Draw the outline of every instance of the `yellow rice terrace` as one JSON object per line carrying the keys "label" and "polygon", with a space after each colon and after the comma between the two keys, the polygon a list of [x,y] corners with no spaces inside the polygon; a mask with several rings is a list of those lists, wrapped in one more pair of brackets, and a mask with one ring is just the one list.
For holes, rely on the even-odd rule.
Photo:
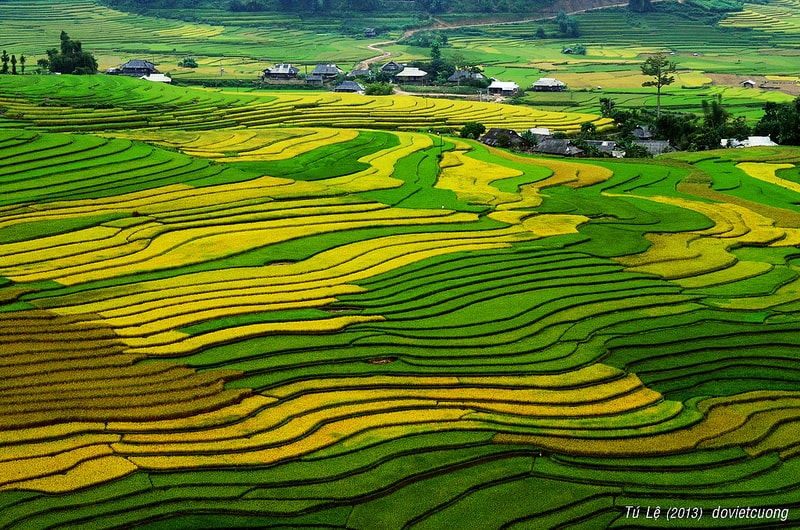
{"label": "yellow rice terrace", "polygon": [[412,97],[292,93],[264,95],[145,85],[113,77],[26,76],[25,84],[2,80],[0,130],[0,529],[119,528],[539,529],[544,528],[797,528],[800,520],[800,148],[771,147],[678,153],[647,161],[550,158],[510,152],[449,134],[428,133],[478,121],[487,125],[578,130],[585,121],[609,125],[598,116],[539,111],[524,107]]}

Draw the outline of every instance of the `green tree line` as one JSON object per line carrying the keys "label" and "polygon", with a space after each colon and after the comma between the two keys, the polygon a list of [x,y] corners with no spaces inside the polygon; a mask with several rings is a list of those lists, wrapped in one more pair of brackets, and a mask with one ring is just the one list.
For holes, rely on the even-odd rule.
{"label": "green tree line", "polygon": [[[2,54],[0,56],[0,62],[2,65],[0,68],[0,74],[12,74],[10,75],[25,74],[26,58],[24,55],[20,55],[19,60],[14,53],[9,56],[6,50],[2,50]],[[19,70],[17,69],[19,64]],[[9,69],[9,64],[11,65]]]}

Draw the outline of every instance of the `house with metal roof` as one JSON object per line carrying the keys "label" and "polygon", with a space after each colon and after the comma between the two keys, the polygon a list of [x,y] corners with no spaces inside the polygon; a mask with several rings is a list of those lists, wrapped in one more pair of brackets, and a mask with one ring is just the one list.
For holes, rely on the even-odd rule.
{"label": "house with metal roof", "polygon": [[401,71],[393,76],[398,83],[418,83],[424,81],[425,77],[427,76],[427,72],[415,67],[406,67]]}
{"label": "house with metal roof", "polygon": [[554,78],[541,78],[533,83],[532,86],[533,91],[541,92],[545,91],[548,92],[563,91],[567,89],[566,84]]}
{"label": "house with metal roof", "polygon": [[140,79],[147,80],[152,82],[171,83],[172,79],[164,74],[157,73],[155,74],[146,75],[140,77]]}
{"label": "house with metal roof", "polygon": [[494,80],[487,88],[489,94],[495,95],[508,96],[512,96],[518,93],[519,87],[517,83],[513,82],[505,82]]}
{"label": "house with metal roof", "polygon": [[265,78],[276,79],[296,79],[299,73],[300,69],[289,64],[276,64],[275,66],[268,68],[263,71]]}

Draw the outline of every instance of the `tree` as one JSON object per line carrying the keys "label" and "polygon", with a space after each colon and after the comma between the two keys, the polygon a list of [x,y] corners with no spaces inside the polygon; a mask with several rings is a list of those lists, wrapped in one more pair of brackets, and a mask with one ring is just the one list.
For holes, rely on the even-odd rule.
{"label": "tree", "polygon": [[178,62],[178,67],[193,68],[197,68],[198,64],[196,60],[192,57],[187,57]]}
{"label": "tree", "polygon": [[618,146],[625,151],[624,158],[652,158],[652,154],[643,146],[636,143],[630,139],[626,139],[618,143]]}
{"label": "tree", "polygon": [[12,67],[11,71],[12,75],[16,75],[17,73],[17,62],[18,62],[16,57],[13,53],[11,56],[11,63]]}
{"label": "tree", "polygon": [[579,36],[579,33],[577,21],[572,17],[568,16],[565,11],[562,10],[557,14],[556,21],[559,27],[559,31],[566,37],[575,37]]}
{"label": "tree", "polygon": [[594,139],[597,135],[597,130],[596,125],[592,122],[587,121],[581,123],[580,136],[584,139]]}
{"label": "tree", "polygon": [[432,61],[441,60],[441,54],[440,43],[437,41],[433,41],[430,46],[430,56]]}
{"label": "tree", "polygon": [[764,107],[764,115],[755,126],[754,131],[755,135],[770,136],[772,140],[780,144],[789,145],[800,145],[800,96],[792,102],[784,103],[767,102]]}
{"label": "tree", "polygon": [[365,86],[365,95],[390,95],[394,93],[394,87],[392,84],[384,82],[378,82],[376,83],[370,83]]}
{"label": "tree", "polygon": [[26,59],[25,55],[21,55],[19,59],[19,61],[21,68],[21,74],[24,75],[25,71]]}
{"label": "tree", "polygon": [[[92,74],[97,73],[97,61],[91,53],[83,51],[81,42],[70,39],[66,32],[61,31],[61,45],[60,49],[52,48],[46,51],[48,57],[46,61],[46,65],[51,72],[56,72],[64,74]],[[40,61],[39,65],[44,65]]]}
{"label": "tree", "polygon": [[462,128],[459,135],[463,138],[477,139],[487,130],[483,124],[476,122],[466,122]]}
{"label": "tree", "polygon": [[536,147],[538,144],[538,138],[529,130],[525,130],[520,136],[532,147]]}
{"label": "tree", "polygon": [[688,114],[665,113],[655,121],[655,138],[661,140],[666,140],[673,146],[680,150],[687,150],[692,144],[692,140],[696,134],[697,130],[696,120],[694,115]]}
{"label": "tree", "polygon": [[603,97],[599,99],[600,104],[601,114],[604,117],[611,117],[614,110],[615,102],[610,98]]}
{"label": "tree", "polygon": [[650,0],[629,0],[628,8],[632,11],[639,12],[647,12],[652,11],[652,8]]}
{"label": "tree", "polygon": [[646,59],[641,66],[642,75],[653,77],[655,79],[641,83],[643,87],[657,87],[657,117],[660,117],[661,109],[660,100],[662,87],[667,86],[673,83],[676,78],[672,75],[676,70],[676,63],[670,61],[662,54],[657,54]]}
{"label": "tree", "polygon": [[0,61],[2,61],[2,68],[0,71],[0,73],[4,74],[8,74],[8,65],[10,58],[8,55],[6,50],[2,50],[2,54],[0,56]]}

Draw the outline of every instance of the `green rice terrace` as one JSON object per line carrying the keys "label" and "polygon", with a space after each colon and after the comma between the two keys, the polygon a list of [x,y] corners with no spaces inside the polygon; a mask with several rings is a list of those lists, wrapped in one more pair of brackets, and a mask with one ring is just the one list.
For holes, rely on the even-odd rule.
{"label": "green rice terrace", "polygon": [[[800,147],[767,147],[674,153],[647,160],[545,158],[497,149],[454,135],[467,121],[521,130],[536,126],[572,133],[591,121],[600,131],[612,126],[590,103],[530,106],[404,95],[368,96],[328,92],[171,86],[122,76],[0,75],[0,529],[151,529],[246,528],[382,530],[408,529],[800,528]],[[92,18],[108,58],[139,49],[180,58],[192,36],[212,53],[200,59],[211,64],[249,39],[254,58],[272,36],[268,29],[130,15],[84,0],[66,2],[62,18],[42,21],[57,2],[0,1],[1,38],[10,51],[33,42],[56,42],[61,28],[78,37]],[[739,55],[751,67],[763,56],[767,75],[791,75],[799,26],[785,14],[796,0],[748,6],[721,22],[713,48],[720,63],[679,48],[684,86],[665,89],[664,101],[700,102],[699,89],[740,97],[741,109],[781,99],[773,92],[697,83],[709,66],[736,65],[730,35],[770,33],[770,17],[783,20],[773,55]],[[474,39],[450,37],[454,49],[483,49],[498,71],[519,73],[532,59],[517,53],[533,25],[490,39],[499,26],[481,29]],[[655,40],[625,52],[621,42],[607,42],[574,64],[553,64],[555,43],[542,59],[579,77],[605,54],[591,74],[612,80],[619,65],[634,71]],[[367,41],[320,35],[316,53],[295,33],[291,52],[311,60],[368,58]],[[586,14],[586,37],[600,32],[605,11]],[[137,26],[145,37],[121,51],[119,38]],[[390,47],[410,56],[419,51],[399,44]]]}
{"label": "green rice terrace", "polygon": [[[560,160],[517,155],[451,136],[412,131],[460,121],[463,114],[484,112],[482,105],[407,98],[364,99],[359,106],[337,95],[256,95],[138,84],[136,80],[106,77],[4,76],[0,125],[0,401],[0,528],[483,528],[797,527],[800,507],[800,374],[799,149],[782,147],[676,154],[649,162]],[[553,120],[567,127],[581,116],[535,114],[517,119]],[[381,129],[365,129],[367,113],[381,125]]]}

